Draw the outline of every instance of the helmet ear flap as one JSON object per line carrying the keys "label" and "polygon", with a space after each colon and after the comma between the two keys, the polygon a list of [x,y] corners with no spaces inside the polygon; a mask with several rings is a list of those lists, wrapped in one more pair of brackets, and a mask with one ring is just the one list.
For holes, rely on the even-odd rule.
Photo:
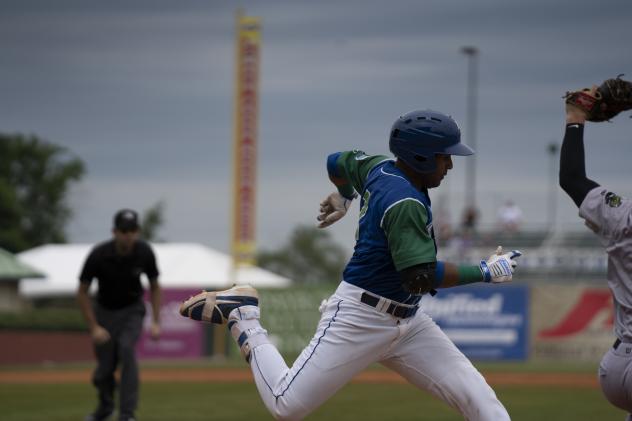
{"label": "helmet ear flap", "polygon": [[415,153],[414,158],[417,162],[419,162],[423,163],[428,161],[428,158],[425,156],[417,154],[416,155]]}

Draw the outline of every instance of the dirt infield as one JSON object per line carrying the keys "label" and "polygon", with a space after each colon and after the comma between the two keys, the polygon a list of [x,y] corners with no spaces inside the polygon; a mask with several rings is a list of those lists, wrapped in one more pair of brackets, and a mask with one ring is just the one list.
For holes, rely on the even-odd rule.
{"label": "dirt infield", "polygon": [[[184,369],[146,368],[141,370],[141,378],[143,382],[213,382],[236,383],[252,381],[252,375],[249,369],[228,369],[206,368]],[[502,373],[482,373],[490,385],[555,386],[577,388],[599,388],[596,375],[581,373],[544,373],[504,372]],[[47,383],[77,383],[90,382],[91,371],[87,369],[66,371],[52,370],[32,370],[0,371],[0,383],[24,384]],[[351,382],[360,383],[405,383],[406,381],[396,373],[379,370],[367,370],[355,377]]]}

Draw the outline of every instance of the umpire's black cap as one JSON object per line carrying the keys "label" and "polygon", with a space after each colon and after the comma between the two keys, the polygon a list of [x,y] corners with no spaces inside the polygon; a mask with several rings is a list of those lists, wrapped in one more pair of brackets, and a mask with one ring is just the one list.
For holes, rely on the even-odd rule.
{"label": "umpire's black cap", "polygon": [[114,229],[125,232],[126,231],[135,231],[139,229],[139,221],[137,212],[133,210],[129,209],[121,209],[115,214],[114,219]]}

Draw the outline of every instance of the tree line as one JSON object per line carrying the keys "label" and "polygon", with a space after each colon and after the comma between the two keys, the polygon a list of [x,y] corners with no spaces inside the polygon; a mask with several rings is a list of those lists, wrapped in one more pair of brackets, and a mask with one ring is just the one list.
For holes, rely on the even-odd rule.
{"label": "tree line", "polygon": [[[82,160],[67,149],[33,135],[11,134],[0,134],[0,248],[16,253],[49,243],[66,243],[68,239],[66,228],[73,215],[69,202],[69,192],[72,186],[80,182],[86,171],[86,166]],[[339,281],[346,258],[345,250],[333,241],[328,232],[309,226],[299,226],[294,229],[285,245],[275,249],[263,249],[257,255],[258,266],[297,281],[307,283]],[[165,221],[164,215],[165,203],[161,200],[142,213],[142,236],[149,241],[160,241],[158,233]]]}

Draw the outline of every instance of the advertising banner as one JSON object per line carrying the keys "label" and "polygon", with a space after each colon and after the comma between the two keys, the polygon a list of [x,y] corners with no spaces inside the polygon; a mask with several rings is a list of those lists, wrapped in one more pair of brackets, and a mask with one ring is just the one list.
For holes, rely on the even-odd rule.
{"label": "advertising banner", "polygon": [[163,359],[176,358],[198,358],[203,356],[204,324],[182,317],[179,313],[179,307],[182,301],[199,292],[199,289],[184,290],[172,289],[163,289],[162,294],[162,303],[160,316],[161,324],[161,335],[159,340],[153,340],[150,335],[150,330],[152,319],[152,310],[149,298],[149,292],[145,291],[145,306],[147,311],[144,321],[143,331],[137,349],[138,355],[140,359],[157,358]]}
{"label": "advertising banner", "polygon": [[467,286],[450,289],[441,289],[435,297],[426,296],[422,299],[421,307],[434,320],[465,355],[474,359],[501,359],[522,360],[528,357],[528,345],[529,299],[528,288],[523,285],[485,285]]}
{"label": "advertising banner", "polygon": [[607,287],[600,287],[592,285],[544,285],[532,287],[532,356],[537,359],[552,360],[599,361],[603,355],[612,344],[615,338],[613,331],[614,313],[611,293]]}

